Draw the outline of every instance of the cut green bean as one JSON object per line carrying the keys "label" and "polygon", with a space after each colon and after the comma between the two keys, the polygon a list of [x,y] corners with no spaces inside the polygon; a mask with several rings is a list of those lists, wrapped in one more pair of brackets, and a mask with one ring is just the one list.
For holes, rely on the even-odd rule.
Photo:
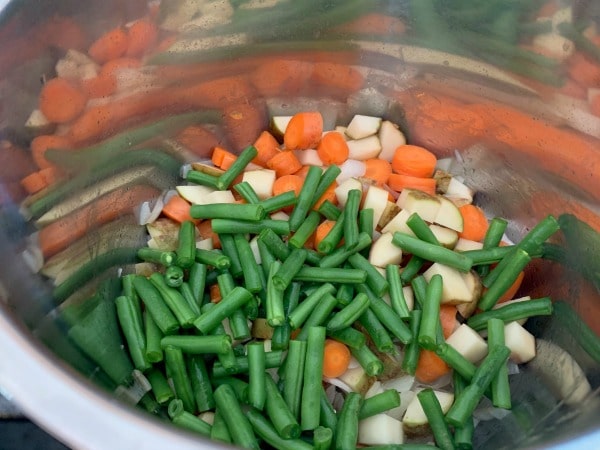
{"label": "cut green bean", "polygon": [[335,268],[325,268],[304,266],[298,271],[294,277],[295,281],[316,282],[325,283],[330,282],[355,284],[364,283],[367,278],[367,273],[363,270],[357,269]]}
{"label": "cut green bean", "polygon": [[297,249],[301,249],[318,227],[320,220],[320,214],[315,211],[311,211],[302,223],[298,228],[296,232],[288,241],[290,246]]}
{"label": "cut green bean", "polygon": [[564,328],[593,360],[600,364],[600,338],[569,304],[561,300],[554,303],[555,316],[559,322],[564,326]]}
{"label": "cut green bean", "polygon": [[200,171],[195,170],[191,170],[187,172],[185,177],[186,181],[195,184],[201,185],[218,189],[218,185],[219,177],[205,173]]}
{"label": "cut green bean", "polygon": [[150,276],[149,280],[160,293],[166,304],[175,316],[182,327],[189,327],[197,317],[193,310],[189,306],[183,296],[175,289],[168,286],[163,276],[159,273],[154,273]]}
{"label": "cut green bean", "polygon": [[257,221],[243,221],[228,219],[214,219],[211,221],[213,232],[219,234],[259,234],[263,229],[268,228],[277,234],[285,236],[290,234],[289,222],[285,220],[264,219]]}
{"label": "cut green bean", "polygon": [[446,424],[441,406],[434,392],[430,387],[418,392],[417,397],[426,415],[434,437],[437,446],[443,450],[455,450],[454,443],[450,430]]}
{"label": "cut green bean", "polygon": [[328,220],[334,221],[338,220],[341,214],[341,210],[336,206],[328,200],[325,200],[318,209],[318,212],[324,216]]}
{"label": "cut green bean", "polygon": [[317,251],[323,254],[327,254],[331,253],[334,249],[338,247],[343,237],[344,233],[345,211],[342,211],[338,218],[329,232],[321,241],[317,246]]}
{"label": "cut green bean", "polygon": [[[472,450],[473,448],[474,422],[473,417],[469,417],[464,425],[460,427],[454,427],[454,443],[458,450]],[[453,377],[454,393],[456,399],[468,385],[467,381],[456,372],[453,372]]]}
{"label": "cut green bean", "polygon": [[333,431],[329,428],[320,426],[313,432],[313,440],[314,450],[329,450],[333,442],[333,435],[334,437]]}
{"label": "cut green bean", "polygon": [[200,307],[196,301],[193,293],[189,283],[184,281],[179,288],[179,291],[192,311],[193,311],[196,316],[200,315]]}
{"label": "cut green bean", "polygon": [[366,208],[359,211],[358,219],[359,229],[359,233],[366,233],[372,239],[373,235],[373,231],[375,230],[377,224],[374,223],[374,212],[373,208]]}
{"label": "cut green bean", "polygon": [[284,374],[283,397],[293,416],[297,419],[300,417],[301,396],[304,376],[304,371],[306,356],[307,345],[306,341],[290,340],[288,354],[287,354]]}
{"label": "cut green bean", "polygon": [[295,339],[302,340],[307,340],[309,327],[321,326],[326,322],[337,305],[337,299],[330,294],[326,294],[312,311],[300,332]]}
{"label": "cut green bean", "polygon": [[285,439],[281,437],[269,421],[256,410],[250,410],[246,413],[248,419],[257,435],[269,445],[270,447],[282,450],[312,450],[314,447],[300,439]]}
{"label": "cut green bean", "polygon": [[359,236],[357,245],[351,249],[347,249],[344,247],[339,247],[322,257],[319,262],[319,267],[326,268],[333,268],[341,266],[349,257],[365,249],[369,248],[372,242],[370,237],[367,233],[361,232]]}
{"label": "cut green bean", "polygon": [[[501,242],[503,236],[508,224],[507,220],[497,217],[495,217],[490,221],[489,226],[484,238],[483,243],[483,249],[495,248],[499,246]],[[480,277],[489,274],[489,265],[482,265],[477,267],[477,271]]]}
{"label": "cut green bean", "polygon": [[225,270],[229,268],[231,264],[230,258],[216,250],[196,249],[195,252],[195,261],[199,263],[205,264],[213,267],[219,270]]}
{"label": "cut green bean", "polygon": [[248,403],[252,406],[260,410],[262,410],[265,404],[267,393],[266,395],[265,376],[265,355],[264,344],[261,342],[249,344],[246,347],[248,357],[249,369],[249,376]]}
{"label": "cut green bean", "polygon": [[479,266],[492,264],[497,263],[516,249],[516,245],[508,245],[510,246],[494,247],[486,249],[484,248],[477,250],[467,250],[460,253],[467,256],[473,260],[474,266]]}
{"label": "cut green bean", "polygon": [[337,423],[338,417],[331,403],[327,397],[325,390],[323,386],[321,386],[320,393],[320,418],[321,426],[331,429],[335,433],[337,427]]}
{"label": "cut green bean", "polygon": [[258,248],[261,263],[260,265],[263,271],[263,273],[268,280],[270,273],[270,268],[277,260],[273,254],[262,240],[258,239],[256,243]]}
{"label": "cut green bean", "polygon": [[201,263],[195,262],[189,270],[188,281],[193,295],[197,305],[201,307],[206,284],[207,266]]}
{"label": "cut green bean", "polygon": [[214,392],[214,398],[218,409],[221,413],[227,425],[227,428],[231,436],[233,443],[243,448],[259,450],[259,446],[251,425],[247,418],[247,414],[244,413],[232,387],[226,383],[216,388]]}
{"label": "cut green bean", "polygon": [[182,351],[178,348],[173,346],[168,346],[164,348],[165,362],[168,376],[171,378],[176,396],[179,399],[183,402],[183,406],[186,411],[193,414],[196,410],[196,406],[190,379],[188,375],[187,370]]}
{"label": "cut green bean", "polygon": [[196,230],[195,225],[192,221],[184,221],[180,224],[178,236],[178,247],[176,253],[177,257],[176,264],[183,269],[189,269],[195,261],[196,241]]}
{"label": "cut green bean", "polygon": [[182,335],[163,336],[161,343],[163,350],[168,346],[173,346],[179,348],[183,353],[190,354],[207,354],[224,353],[231,349],[231,337],[227,335],[204,336]]}
{"label": "cut green bean", "polygon": [[263,288],[261,273],[261,269],[255,260],[254,255],[249,243],[243,234],[239,234],[234,235],[234,240],[239,257],[243,275],[245,288],[252,293],[260,292]]}
{"label": "cut green bean", "polygon": [[306,259],[307,253],[305,249],[301,248],[294,248],[278,270],[274,274],[272,278],[273,285],[279,290],[284,291],[290,284],[296,275],[302,268]]}
{"label": "cut green bean", "polygon": [[134,302],[129,296],[118,296],[115,300],[117,315],[121,329],[122,330],[126,341],[129,354],[136,369],[144,371],[152,367],[146,357],[146,347],[145,336],[142,324],[140,320],[140,313],[136,310]]}
{"label": "cut green bean", "polygon": [[200,315],[197,319],[193,321],[194,326],[203,333],[208,333],[220,324],[225,318],[230,316],[235,310],[241,308],[252,298],[252,294],[248,290],[238,286],[232,290],[229,294],[223,297],[221,301],[208,311]]}
{"label": "cut green bean", "polygon": [[425,301],[422,307],[423,314],[422,315],[420,328],[418,337],[419,345],[428,350],[434,350],[437,342],[437,334],[440,324],[439,320],[440,314],[440,305],[442,294],[443,281],[441,275],[435,274],[428,283],[425,297]]}
{"label": "cut green bean", "polygon": [[221,295],[224,296],[228,294],[236,287],[236,283],[233,277],[230,272],[226,271],[220,273],[217,277],[217,282]]}
{"label": "cut green bean", "polygon": [[335,293],[335,287],[329,283],[325,283],[309,295],[295,308],[290,312],[288,320],[293,330],[301,327],[309,316],[312,311],[325,295]]}
{"label": "cut green bean", "polygon": [[466,380],[468,381],[472,380],[476,370],[476,366],[468,360],[460,353],[455,348],[444,342],[438,345],[435,349],[435,353],[445,362]]}
{"label": "cut green bean", "polygon": [[367,345],[365,345],[357,349],[350,347],[350,351],[354,357],[365,371],[367,375],[371,377],[375,377],[383,373],[384,365],[382,361],[371,351]]}
{"label": "cut green bean", "polygon": [[263,242],[267,248],[272,254],[276,258],[283,261],[288,257],[292,250],[282,240],[271,228],[266,228],[261,231],[258,238],[259,242]]}
{"label": "cut green bean", "polygon": [[165,272],[164,277],[166,285],[171,288],[179,288],[183,284],[184,276],[184,272],[182,268],[178,266],[174,265],[166,268]]}
{"label": "cut green bean", "polygon": [[214,415],[213,423],[210,436],[211,440],[223,442],[229,444],[232,442],[230,434],[228,430],[227,425],[220,411],[221,410],[216,409]]}
{"label": "cut green bean", "polygon": [[490,349],[488,355],[482,362],[476,371],[470,385],[456,398],[454,403],[446,415],[446,419],[447,423],[455,427],[460,427],[464,425],[472,414],[500,367],[505,364],[510,354],[510,350],[504,346],[496,346]]}
{"label": "cut green bean", "polygon": [[[492,404],[496,407],[506,409],[511,409],[511,396],[507,364],[501,366],[491,382]],[[488,348],[492,349],[497,346],[505,346],[504,322],[500,319],[492,318],[487,322],[488,338]]]}
{"label": "cut green bean", "polygon": [[378,318],[371,308],[367,308],[364,313],[357,319],[373,342],[378,351],[383,352],[390,352],[394,350],[394,345],[390,336],[386,329],[379,320]]}
{"label": "cut green bean", "polygon": [[375,294],[380,297],[388,291],[389,285],[385,277],[380,273],[378,269],[374,266],[362,255],[358,253],[356,253],[348,257],[349,264],[356,269],[364,271],[366,274],[366,283]]}
{"label": "cut green bean", "polygon": [[411,286],[413,290],[415,302],[418,307],[422,308],[425,301],[427,286],[427,282],[423,275],[416,276],[411,282]]}
{"label": "cut green bean", "polygon": [[142,300],[147,310],[156,324],[164,335],[172,334],[179,329],[180,324],[165,302],[161,294],[149,280],[139,275],[133,282],[136,291]]}
{"label": "cut green bean", "polygon": [[402,368],[408,373],[412,375],[415,374],[420,354],[420,348],[418,342],[418,336],[420,328],[420,324],[422,315],[422,311],[417,309],[410,312],[410,328],[413,339],[405,348],[402,364]]}
{"label": "cut green bean", "polygon": [[193,355],[188,358],[187,363],[188,371],[196,405],[197,411],[202,412],[208,411],[214,409],[215,405],[213,394],[213,390],[210,379],[203,356],[199,355]]}
{"label": "cut green bean", "polygon": [[267,414],[278,434],[285,439],[295,439],[299,437],[301,430],[296,418],[291,411],[277,387],[270,374],[266,373],[263,377],[265,381],[266,393],[266,400],[265,407]]}
{"label": "cut green bean", "polygon": [[316,429],[320,424],[320,395],[323,366],[323,358],[325,339],[325,327],[310,327],[308,331],[306,356],[301,401],[301,428],[303,431]]}
{"label": "cut green bean", "polygon": [[410,259],[406,265],[402,270],[400,275],[401,281],[405,284],[411,283],[412,281],[417,275],[421,270],[426,260],[415,255],[412,255]]}
{"label": "cut green bean", "polygon": [[386,278],[389,286],[390,302],[392,308],[397,315],[402,319],[408,319],[410,316],[410,312],[407,305],[401,280],[399,268],[396,264],[388,264],[386,267]]}
{"label": "cut green bean", "polygon": [[168,408],[168,413],[173,423],[177,426],[191,430],[207,437],[211,436],[211,426],[207,423],[185,409],[184,402],[180,399],[174,399],[170,401]]}
{"label": "cut green bean", "polygon": [[358,416],[362,406],[363,402],[362,396],[354,391],[347,394],[338,421],[335,442],[335,450],[355,450],[358,438]]}
{"label": "cut green bean", "polygon": [[213,203],[210,204],[200,205],[192,205],[190,209],[190,214],[192,218],[199,219],[225,219],[249,221],[258,221],[265,218],[266,212],[261,204]]}
{"label": "cut green bean", "polygon": [[320,179],[313,196],[312,200],[310,204],[310,208],[313,208],[331,186],[335,182],[336,178],[340,175],[341,169],[336,165],[332,164],[327,167],[322,173]]}
{"label": "cut green bean", "polygon": [[[238,374],[243,374],[248,373],[249,367],[248,357],[244,356],[237,356],[235,360],[234,370],[228,371],[217,361],[213,366],[213,377],[218,378]],[[278,350],[274,350],[270,352],[266,352],[265,357],[265,368],[276,368],[281,365],[283,357],[283,352]]]}
{"label": "cut green bean", "polygon": [[400,232],[395,232],[392,239],[392,243],[408,253],[432,262],[437,262],[457,269],[466,272],[470,270],[473,264],[472,260],[463,254],[455,252],[446,248],[422,241],[416,238]]}
{"label": "cut green bean", "polygon": [[[253,188],[251,184],[245,181],[243,181],[233,186],[234,190],[249,204],[256,204],[260,203],[260,199]],[[248,220],[253,220],[252,218]]]}
{"label": "cut green bean", "polygon": [[161,371],[154,368],[151,368],[144,373],[144,374],[151,386],[151,388],[156,400],[159,404],[163,405],[167,403],[174,398],[174,394],[167,380]]}
{"label": "cut green bean", "polygon": [[548,296],[543,298],[527,300],[502,306],[496,309],[482,312],[469,318],[467,322],[469,326],[477,331],[485,329],[488,325],[488,321],[492,319],[501,319],[504,323],[536,316],[540,316],[551,315],[553,311],[552,301]]}
{"label": "cut green bean", "polygon": [[229,258],[230,262],[229,271],[234,277],[238,277],[242,275],[242,269],[238,253],[235,244],[234,239],[232,234],[220,234],[219,237],[223,254],[224,255]]}
{"label": "cut green bean", "polygon": [[346,306],[352,301],[355,295],[355,290],[353,285],[348,284],[344,284],[339,286],[336,295],[338,302],[341,307]]}
{"label": "cut green bean", "polygon": [[263,206],[267,214],[280,210],[284,208],[296,205],[297,199],[294,191],[288,191],[281,194],[276,195],[263,200],[259,203]]}
{"label": "cut green bean", "polygon": [[362,293],[358,293],[354,299],[346,306],[341,311],[337,312],[327,324],[326,327],[328,332],[335,331],[350,327],[364,312],[369,306],[369,300],[366,294]]}
{"label": "cut green bean", "polygon": [[146,345],[146,359],[151,363],[156,363],[163,360],[163,352],[160,344],[163,334],[148,311],[144,311],[143,317]]}
{"label": "cut green bean", "polygon": [[327,331],[327,336],[344,344],[351,348],[358,349],[366,345],[366,339],[364,334],[353,328],[347,328],[334,331]]}
{"label": "cut green bean", "polygon": [[143,261],[162,265],[166,267],[170,266],[176,262],[177,256],[175,252],[169,251],[164,251],[147,247],[142,247],[137,250],[137,257]]}
{"label": "cut green bean", "polygon": [[244,149],[237,157],[230,167],[222,174],[218,177],[217,184],[217,188],[220,190],[227,190],[231,184],[244,170],[247,165],[255,158],[258,153],[257,149],[253,146],[249,146]]}
{"label": "cut green bean", "polygon": [[222,377],[216,378],[211,378],[212,385],[216,388],[222,384],[226,384],[230,385],[239,401],[243,403],[247,403],[248,393],[249,386],[248,383],[238,378],[226,376]]}
{"label": "cut green bean", "polygon": [[[217,356],[219,363],[227,373],[234,373],[236,369],[237,360],[233,348],[230,347],[226,352],[217,353]],[[222,322],[213,329],[208,333],[212,336],[228,336],[226,331]],[[202,307],[201,311],[203,314],[208,312],[216,306],[215,304],[209,302]]]}
{"label": "cut green bean", "polygon": [[407,225],[416,236],[419,239],[423,241],[434,245],[441,246],[440,242],[437,238],[433,233],[425,221],[416,213],[412,213],[409,217],[406,222]]}
{"label": "cut green bean", "polygon": [[399,406],[400,406],[400,395],[396,389],[388,389],[371,397],[365,399],[359,413],[359,419],[361,420],[390,410]]}
{"label": "cut green bean", "polygon": [[267,283],[267,289],[265,306],[267,322],[272,327],[280,326],[284,324],[286,317],[283,304],[284,300],[284,292],[285,288],[281,289],[276,286],[274,278],[281,270],[282,265],[279,261],[275,261],[270,267],[270,271]]}
{"label": "cut green bean", "polygon": [[354,248],[358,243],[359,228],[358,225],[358,217],[359,207],[362,196],[362,190],[358,189],[353,189],[348,192],[348,196],[344,210],[344,229],[343,233],[344,241],[344,247],[349,250]]}
{"label": "cut green bean", "polygon": [[[513,255],[512,253],[510,257],[502,261],[509,261],[494,281],[483,294],[478,304],[480,310],[487,311],[493,308],[500,298],[514,283],[522,270],[527,266],[531,260],[531,256],[519,247]],[[497,266],[490,274],[494,273],[499,266]]]}
{"label": "cut green bean", "polygon": [[321,168],[317,166],[310,166],[302,187],[298,195],[297,201],[289,219],[289,226],[290,230],[295,232],[300,226],[305,219],[310,210],[311,206],[322,172]]}

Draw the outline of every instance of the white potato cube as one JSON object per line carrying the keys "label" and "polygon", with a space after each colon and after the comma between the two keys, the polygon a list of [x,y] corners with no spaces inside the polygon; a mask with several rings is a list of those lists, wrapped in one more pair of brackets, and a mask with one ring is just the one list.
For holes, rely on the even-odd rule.
{"label": "white potato cube", "polygon": [[468,360],[474,364],[482,360],[487,354],[488,350],[486,341],[474,330],[465,324],[462,324],[449,336],[446,342],[456,350]]}
{"label": "white potato cube", "polygon": [[362,161],[369,159],[376,158],[379,154],[381,150],[381,145],[378,136],[374,135],[362,139],[346,141],[349,149],[349,159],[352,159]]}
{"label": "white potato cube", "polygon": [[208,194],[210,194],[216,191],[215,189],[206,186],[198,185],[182,185],[176,187],[178,194],[183,198],[192,204],[196,204],[200,205],[210,203],[207,199]]}
{"label": "white potato cube", "polygon": [[382,230],[383,233],[388,233],[401,232],[407,234],[411,236],[415,236],[413,232],[410,228],[406,223],[411,214],[408,210],[403,209],[390,220]]}
{"label": "white potato cube", "polygon": [[441,275],[443,280],[442,299],[442,304],[453,304],[468,303],[474,300],[475,294],[472,288],[467,284],[463,273],[451,267],[439,263],[435,263],[423,273],[425,279],[429,282],[434,275],[437,274]]}
{"label": "white potato cube", "polygon": [[404,443],[404,436],[402,422],[391,417],[385,414],[378,414],[359,421],[358,443],[367,445],[377,445],[400,444]]}
{"label": "white potato cube", "polygon": [[355,115],[346,129],[346,134],[351,138],[355,140],[362,139],[376,134],[379,130],[382,120],[381,118],[377,117],[361,115]]}
{"label": "white potato cube", "polygon": [[258,235],[256,236],[250,240],[250,247],[252,251],[256,263],[260,265],[262,261],[261,258],[258,246]]}
{"label": "white potato cube", "polygon": [[534,358],[536,354],[535,339],[533,335],[515,321],[505,324],[505,344],[511,351],[510,359],[514,362],[518,364],[526,363]]}
{"label": "white potato cube", "polygon": [[432,224],[428,226],[436,238],[437,238],[441,245],[452,250],[458,242],[458,233],[454,230],[436,224]]}
{"label": "white potato cube", "polygon": [[383,121],[379,130],[379,138],[381,143],[382,149],[379,155],[379,158],[391,162],[397,148],[402,145],[406,145],[406,136],[399,130],[398,126],[389,121]]}
{"label": "white potato cube", "polygon": [[344,207],[347,201],[349,191],[356,189],[362,190],[362,183],[358,180],[354,178],[349,178],[340,184],[336,187],[335,192],[338,203],[341,207]]}
{"label": "white potato cube", "polygon": [[320,158],[316,149],[307,149],[305,150],[294,150],[294,153],[301,165],[305,165],[318,166],[323,166],[323,163]]}
{"label": "white potato cube", "polygon": [[233,194],[229,189],[224,191],[215,191],[206,195],[206,204],[223,203],[235,203],[236,201]]}
{"label": "white potato cube", "polygon": [[462,232],[464,224],[463,218],[457,206],[451,201],[443,196],[439,195],[436,197],[440,202],[440,206],[433,220],[433,222],[439,225],[442,225],[458,232]]}
{"label": "white potato cube", "polygon": [[424,221],[433,223],[441,206],[441,203],[439,199],[421,191],[412,189],[403,189],[396,202],[399,207],[406,210],[411,213],[417,213]]}
{"label": "white potato cube", "polygon": [[363,209],[373,209],[373,231],[374,231],[387,206],[388,198],[388,192],[382,188],[372,185],[368,187],[363,206]]}
{"label": "white potato cube", "polygon": [[[408,406],[402,422],[408,427],[412,428],[427,424],[428,420],[426,415],[417,396],[415,396]],[[454,401],[454,394],[442,391],[434,390],[434,393],[438,400],[444,414],[448,412]]]}
{"label": "white potato cube", "polygon": [[384,233],[372,244],[369,255],[369,262],[376,267],[383,268],[389,264],[400,264],[402,257],[402,250],[392,243],[393,235],[392,233]]}
{"label": "white potato cube", "polygon": [[276,177],[276,172],[269,169],[261,169],[259,170],[244,171],[243,176],[243,181],[248,182],[254,190],[260,199],[264,199],[272,197],[273,187]]}
{"label": "white potato cube", "polygon": [[479,250],[483,248],[483,243],[463,238],[459,238],[454,248],[455,251],[460,251]]}

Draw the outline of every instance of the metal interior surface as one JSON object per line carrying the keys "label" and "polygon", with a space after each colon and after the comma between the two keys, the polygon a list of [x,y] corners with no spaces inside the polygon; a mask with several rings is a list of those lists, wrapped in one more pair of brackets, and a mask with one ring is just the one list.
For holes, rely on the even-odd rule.
{"label": "metal interior surface", "polygon": [[[427,98],[473,103],[497,102],[559,127],[570,127],[569,114],[555,110],[548,97],[512,74],[500,71],[491,63],[396,41],[396,35],[363,41],[356,49],[343,53],[342,60],[359,68],[367,82],[349,97],[330,96],[307,85],[288,98],[253,98],[272,114],[283,114],[310,107],[329,112],[325,116],[342,122],[356,113],[380,115],[400,123],[413,143],[424,145],[444,157],[459,154],[459,163],[453,168],[477,190],[476,202],[485,206],[487,214],[509,218],[512,224],[507,236],[516,240],[548,213],[585,211],[600,231],[600,127],[584,138],[597,148],[582,161],[569,160],[570,149],[558,148],[529,151],[509,146],[500,133],[475,135],[470,142],[457,134],[451,126],[437,126],[434,119],[412,115],[412,107]],[[68,338],[64,325],[59,320],[51,296],[52,287],[44,277],[32,274],[22,254],[36,229],[19,214],[22,197],[11,159],[0,154],[0,251],[2,267],[0,271],[0,384],[26,414],[59,439],[74,448],[110,448],[171,449],[220,448],[216,444],[170,426],[121,401],[96,384],[101,381],[97,369]],[[0,13],[0,105],[0,139],[13,141],[26,149],[31,136],[22,127],[36,103],[42,77],[52,77],[55,61],[62,51],[59,38],[50,42],[30,38],[47,18],[71,18],[86,25],[89,38],[116,24],[123,24],[138,17],[146,4],[145,0],[64,1],[46,0],[13,0]],[[478,448],[600,448],[600,369],[556,318],[537,319],[528,325],[537,336],[567,349],[584,371],[594,391],[585,402],[574,407],[560,403],[536,373],[525,366],[510,380],[516,394],[514,411],[503,417],[482,422],[475,437]],[[544,296],[555,291],[578,311],[591,328],[600,333],[600,294],[575,271],[544,262],[534,268],[524,288]],[[598,19],[598,2],[573,2],[576,13]],[[378,13],[407,8],[409,1],[375,2]],[[96,252],[97,236],[86,236],[88,251]],[[229,70],[228,62],[223,62],[223,71]],[[572,170],[564,166],[571,162],[575,165]]]}

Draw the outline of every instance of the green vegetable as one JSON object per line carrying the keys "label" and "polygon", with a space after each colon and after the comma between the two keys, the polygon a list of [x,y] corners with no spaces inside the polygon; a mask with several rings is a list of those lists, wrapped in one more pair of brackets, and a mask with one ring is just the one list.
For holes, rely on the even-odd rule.
{"label": "green vegetable", "polygon": [[340,414],[336,432],[335,445],[335,450],[354,450],[356,447],[358,436],[358,418],[363,402],[361,395],[355,392],[350,392],[347,395]]}
{"label": "green vegetable", "polygon": [[249,371],[248,403],[252,406],[260,410],[264,407],[267,396],[265,376],[265,353],[264,346],[262,342],[248,344],[246,347],[248,357]]}
{"label": "green vegetable", "polygon": [[392,243],[408,253],[415,255],[429,261],[436,262],[455,268],[464,272],[469,271],[473,264],[472,260],[463,254],[455,252],[446,248],[425,242],[403,233],[394,232]]}
{"label": "green vegetable", "polygon": [[218,409],[227,425],[227,428],[231,436],[233,443],[243,448],[259,450],[259,446],[248,418],[248,414],[244,413],[232,387],[227,384],[222,384],[214,390],[214,398]]}
{"label": "green vegetable", "polygon": [[325,327],[308,327],[307,345],[301,401],[301,428],[303,431],[316,429],[320,424],[320,400],[321,382],[323,370],[323,356],[325,340]]}
{"label": "green vegetable", "polygon": [[426,415],[434,437],[437,446],[441,449],[448,450],[452,450],[455,448],[451,433],[444,419],[444,414],[437,398],[431,388],[428,388],[421,391],[416,395]]}

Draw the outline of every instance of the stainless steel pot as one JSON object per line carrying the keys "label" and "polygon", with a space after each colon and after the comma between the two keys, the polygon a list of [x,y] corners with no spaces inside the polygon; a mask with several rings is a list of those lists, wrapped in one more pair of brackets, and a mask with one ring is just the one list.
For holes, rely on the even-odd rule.
{"label": "stainless steel pot", "polygon": [[[248,99],[278,114],[309,106],[331,112],[330,118],[342,120],[355,112],[384,115],[400,123],[412,141],[446,156],[459,152],[461,164],[456,167],[477,191],[477,199],[491,215],[500,215],[513,221],[508,234],[518,240],[529,228],[548,213],[575,212],[600,231],[600,119],[589,112],[581,102],[560,97],[554,88],[524,75],[525,62],[503,53],[458,52],[444,36],[459,36],[468,43],[494,35],[483,27],[478,34],[449,33],[453,18],[450,8],[424,22],[423,12],[412,9],[407,1],[374,2],[358,2],[355,6],[383,14],[399,14],[416,35],[397,30],[359,35],[340,29],[336,35],[326,34],[335,18],[325,15],[328,5],[322,1],[323,18],[306,29],[291,27],[300,16],[274,17],[273,30],[249,29],[245,50],[252,51],[256,37],[275,45],[285,38],[297,43],[319,35],[323,44],[338,38],[340,51],[297,52],[297,56],[315,62],[327,58],[356,66],[366,81],[355,91],[322,91],[307,83],[286,97]],[[139,17],[147,2],[141,0],[90,2],[13,0],[0,10],[0,135],[5,143],[0,152],[0,253],[3,259],[0,274],[0,340],[0,386],[34,421],[73,448],[218,448],[216,444],[169,425],[120,401],[92,381],[97,372],[69,340],[61,323],[57,322],[49,284],[43,277],[32,273],[23,255],[34,229],[18,212],[24,194],[17,181],[34,168],[26,148],[32,134],[22,126],[36,104],[41,78],[53,76],[56,59],[74,42],[84,47],[104,29]],[[526,365],[512,379],[516,406],[509,415],[480,423],[476,439],[482,448],[600,448],[599,401],[600,366],[592,360],[559,317],[532,321],[529,326],[538,336],[565,348],[580,365],[593,390],[580,404],[570,405],[555,394],[544,375]],[[575,271],[542,261],[529,272],[525,286],[536,295],[551,295],[568,301],[594,331],[600,332],[600,293]],[[570,133],[583,149],[561,148],[552,134],[547,141],[517,146],[502,121],[505,108]],[[450,116],[464,105],[485,104],[487,114],[497,114],[498,127],[481,130],[478,114]],[[591,2],[572,2],[574,17],[599,18],[598,4]],[[246,55],[237,48],[237,53],[223,54],[222,72],[245,74],[248,68],[231,68]],[[447,102],[453,109],[423,108],[424,102]],[[563,72],[563,67],[556,65],[544,69],[552,80]],[[82,36],[68,26],[72,22],[84,24]],[[498,12],[508,16],[513,11],[508,3]],[[265,59],[278,57],[277,52],[264,50]],[[471,2],[473,7],[484,8],[484,2]],[[87,236],[92,250],[96,236]]]}

